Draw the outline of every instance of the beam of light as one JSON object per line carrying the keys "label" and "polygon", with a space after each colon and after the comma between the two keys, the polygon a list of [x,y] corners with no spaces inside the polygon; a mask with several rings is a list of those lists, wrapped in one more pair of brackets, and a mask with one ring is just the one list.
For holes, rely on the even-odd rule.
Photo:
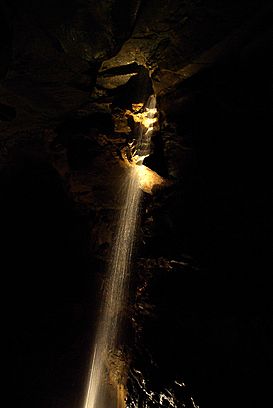
{"label": "beam of light", "polygon": [[[109,367],[110,354],[116,352],[120,325],[122,317],[122,312],[127,300],[130,266],[131,258],[135,239],[141,193],[141,188],[145,191],[150,192],[155,181],[159,182],[160,176],[142,164],[144,157],[136,150],[135,154],[131,156],[131,161],[127,160],[128,164],[128,169],[124,184],[123,204],[117,226],[116,236],[111,253],[107,279],[102,299],[101,310],[95,340],[95,344],[86,393],[84,408],[124,408],[124,388],[118,381],[114,385],[111,378],[116,378]],[[149,151],[150,138],[156,117],[155,97],[151,97],[149,103],[141,114],[136,113],[138,119],[142,118],[140,122],[142,126],[137,143],[141,151],[141,144],[145,142],[145,149]]]}
{"label": "beam of light", "polygon": [[[103,394],[107,392],[107,387],[104,383],[109,381],[109,373],[108,364],[109,354],[115,350],[116,346],[118,331],[121,318],[122,308],[126,302],[128,281],[130,261],[132,252],[137,222],[139,204],[141,192],[138,186],[138,181],[134,167],[128,173],[127,179],[125,182],[127,189],[124,206],[121,212],[117,231],[110,262],[109,275],[105,291],[103,295],[103,304],[100,319],[97,330],[95,350],[92,365],[86,400],[85,404],[85,408],[111,408],[104,400]],[[116,406],[114,401],[113,406]]]}

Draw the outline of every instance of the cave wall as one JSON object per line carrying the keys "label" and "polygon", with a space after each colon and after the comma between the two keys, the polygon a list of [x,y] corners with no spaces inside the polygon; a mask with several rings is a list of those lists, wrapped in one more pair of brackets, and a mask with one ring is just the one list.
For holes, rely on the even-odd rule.
{"label": "cave wall", "polygon": [[[271,248],[272,212],[272,178],[270,150],[272,106],[272,7],[270,1],[129,1],[116,0],[90,1],[12,1],[0,4],[0,114],[1,226],[4,244],[2,249],[8,299],[6,304],[12,341],[13,380],[17,390],[14,397],[24,406],[78,407],[82,394],[96,313],[108,255],[115,231],[115,218],[120,206],[118,188],[125,171],[119,161],[119,151],[129,138],[123,127],[116,129],[113,117],[117,109],[129,109],[132,102],[144,101],[153,88],[157,95],[160,129],[153,139],[153,152],[145,163],[168,180],[169,185],[152,196],[144,194],[138,243],[132,270],[132,298],[128,313],[128,352],[133,355],[132,369],[140,369],[147,378],[150,389],[172,388],[175,380],[186,383],[187,390],[175,390],[187,407],[193,406],[192,398],[201,407],[271,406],[272,330],[272,257]],[[145,404],[145,394],[131,377],[132,395],[143,392],[141,403]]]}

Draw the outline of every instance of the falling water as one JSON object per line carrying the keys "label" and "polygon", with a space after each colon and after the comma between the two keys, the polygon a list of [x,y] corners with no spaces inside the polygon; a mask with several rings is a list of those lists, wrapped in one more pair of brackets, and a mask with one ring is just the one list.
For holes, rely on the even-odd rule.
{"label": "falling water", "polygon": [[[137,156],[137,164],[128,167],[128,171],[124,182],[125,190],[123,207],[121,211],[116,234],[116,238],[113,246],[105,291],[103,295],[102,308],[95,341],[95,345],[91,370],[84,408],[120,408],[113,388],[119,384],[115,384],[111,391],[111,380],[109,377],[109,353],[115,351],[117,345],[122,309],[125,306],[128,289],[130,263],[134,242],[136,230],[141,193],[139,177],[140,177],[139,167],[142,165],[141,156]],[[145,149],[147,154],[147,143],[148,135],[150,140],[153,121],[149,121],[152,123],[144,125],[138,141],[140,148],[145,134]],[[146,110],[148,118],[154,115],[155,107],[155,98],[150,96]]]}

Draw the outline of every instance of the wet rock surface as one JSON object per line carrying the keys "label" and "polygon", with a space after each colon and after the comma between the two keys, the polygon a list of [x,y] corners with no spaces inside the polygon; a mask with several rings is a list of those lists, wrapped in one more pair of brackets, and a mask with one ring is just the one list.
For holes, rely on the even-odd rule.
{"label": "wet rock surface", "polygon": [[120,0],[86,1],[12,1],[0,4],[0,153],[2,260],[8,298],[6,305],[12,338],[12,381],[16,389],[14,399],[28,407],[77,408],[81,406],[97,312],[110,248],[113,242],[125,171],[120,152],[133,137],[132,123],[123,113],[135,103],[143,103],[153,91],[157,94],[160,127],[153,138],[151,155],[143,162],[169,182],[152,195],[143,194],[139,235],[132,266],[131,301],[128,307],[125,355],[129,355],[128,406],[133,407],[259,407],[272,405],[272,261],[270,239],[272,216],[270,137],[270,118],[272,114],[272,71],[270,63],[272,43],[272,7],[270,1],[124,1]]}

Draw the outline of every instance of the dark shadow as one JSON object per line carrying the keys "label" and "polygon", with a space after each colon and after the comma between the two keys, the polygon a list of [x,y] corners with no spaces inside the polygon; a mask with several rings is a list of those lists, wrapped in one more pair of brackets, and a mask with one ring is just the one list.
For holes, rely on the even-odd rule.
{"label": "dark shadow", "polygon": [[9,332],[12,342],[10,365],[12,370],[13,399],[23,407],[73,407],[75,403],[80,401],[83,390],[86,363],[90,350],[90,333],[93,307],[92,303],[93,271],[87,255],[87,247],[88,231],[83,219],[75,210],[57,173],[43,156],[36,153],[25,153],[13,156],[10,163],[1,173],[1,199],[2,275],[5,281],[4,290],[6,294],[5,308],[9,322]]}

